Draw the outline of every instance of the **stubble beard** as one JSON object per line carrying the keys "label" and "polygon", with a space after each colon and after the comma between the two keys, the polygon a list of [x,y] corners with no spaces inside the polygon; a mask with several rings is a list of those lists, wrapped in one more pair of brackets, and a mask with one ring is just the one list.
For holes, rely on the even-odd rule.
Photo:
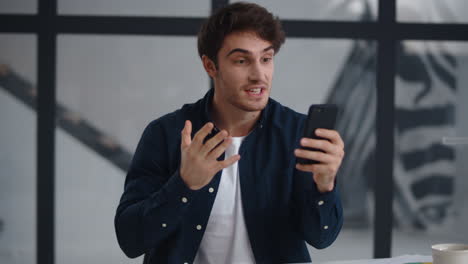
{"label": "stubble beard", "polygon": [[268,100],[263,101],[263,98],[261,103],[255,102],[254,104],[250,104],[247,99],[246,101],[241,97],[233,97],[228,95],[228,98],[226,98],[230,104],[234,106],[236,108],[241,110],[245,112],[256,112],[261,111],[266,107],[267,103]]}

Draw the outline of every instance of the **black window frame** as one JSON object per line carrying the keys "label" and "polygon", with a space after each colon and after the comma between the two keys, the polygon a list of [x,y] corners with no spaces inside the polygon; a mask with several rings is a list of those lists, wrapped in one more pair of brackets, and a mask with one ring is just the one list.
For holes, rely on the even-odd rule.
{"label": "black window frame", "polygon": [[[176,17],[100,16],[57,15],[57,0],[38,0],[38,13],[33,15],[15,14],[0,14],[0,33],[25,33],[37,35],[37,85],[38,89],[37,106],[37,165],[36,169],[37,185],[37,204],[36,233],[37,237],[36,258],[37,263],[55,263],[55,242],[54,237],[55,203],[54,199],[55,185],[56,72],[57,34],[93,34],[140,35],[195,36],[204,18]],[[394,185],[393,174],[395,95],[395,77],[396,45],[402,40],[429,40],[468,41],[468,24],[445,23],[441,24],[415,23],[396,22],[396,0],[378,0],[378,19],[373,22],[363,22],[303,20],[282,20],[287,37],[341,39],[369,39],[377,42],[377,69],[376,84],[377,94],[376,161],[379,178],[374,187],[375,207],[373,254],[375,258],[391,257],[393,218],[392,205],[394,188],[387,188]],[[229,3],[226,0],[211,0],[211,10]]]}

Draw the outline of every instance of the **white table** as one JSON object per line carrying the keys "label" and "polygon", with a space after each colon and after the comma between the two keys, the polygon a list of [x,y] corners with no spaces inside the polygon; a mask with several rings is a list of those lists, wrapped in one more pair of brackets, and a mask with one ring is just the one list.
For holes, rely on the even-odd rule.
{"label": "white table", "polygon": [[427,262],[432,263],[432,257],[430,256],[414,255],[403,255],[405,256],[393,257],[395,258],[375,259],[358,260],[346,261],[337,261],[320,263],[323,264],[400,264],[411,263],[420,262],[424,263]]}

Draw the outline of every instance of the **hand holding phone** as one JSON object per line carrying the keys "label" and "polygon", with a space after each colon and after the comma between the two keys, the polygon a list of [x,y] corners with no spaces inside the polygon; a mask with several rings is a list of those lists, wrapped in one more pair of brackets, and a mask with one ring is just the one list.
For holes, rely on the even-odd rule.
{"label": "hand holding phone", "polygon": [[[332,104],[315,104],[310,106],[308,113],[308,116],[305,123],[303,133],[303,137],[315,139],[324,139],[319,137],[315,134],[315,130],[319,128],[330,129],[334,129],[337,116],[338,109],[336,105]],[[302,158],[298,158],[298,163],[303,164],[314,164],[319,163],[316,161]],[[314,151],[321,151],[316,149],[311,148],[301,147],[303,149]]]}

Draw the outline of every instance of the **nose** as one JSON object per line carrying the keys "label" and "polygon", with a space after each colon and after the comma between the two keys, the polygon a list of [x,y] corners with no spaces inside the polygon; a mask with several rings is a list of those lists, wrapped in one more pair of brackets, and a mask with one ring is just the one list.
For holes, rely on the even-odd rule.
{"label": "nose", "polygon": [[259,82],[263,80],[263,72],[262,65],[258,62],[254,63],[252,63],[250,68],[249,71],[249,81],[252,82]]}

